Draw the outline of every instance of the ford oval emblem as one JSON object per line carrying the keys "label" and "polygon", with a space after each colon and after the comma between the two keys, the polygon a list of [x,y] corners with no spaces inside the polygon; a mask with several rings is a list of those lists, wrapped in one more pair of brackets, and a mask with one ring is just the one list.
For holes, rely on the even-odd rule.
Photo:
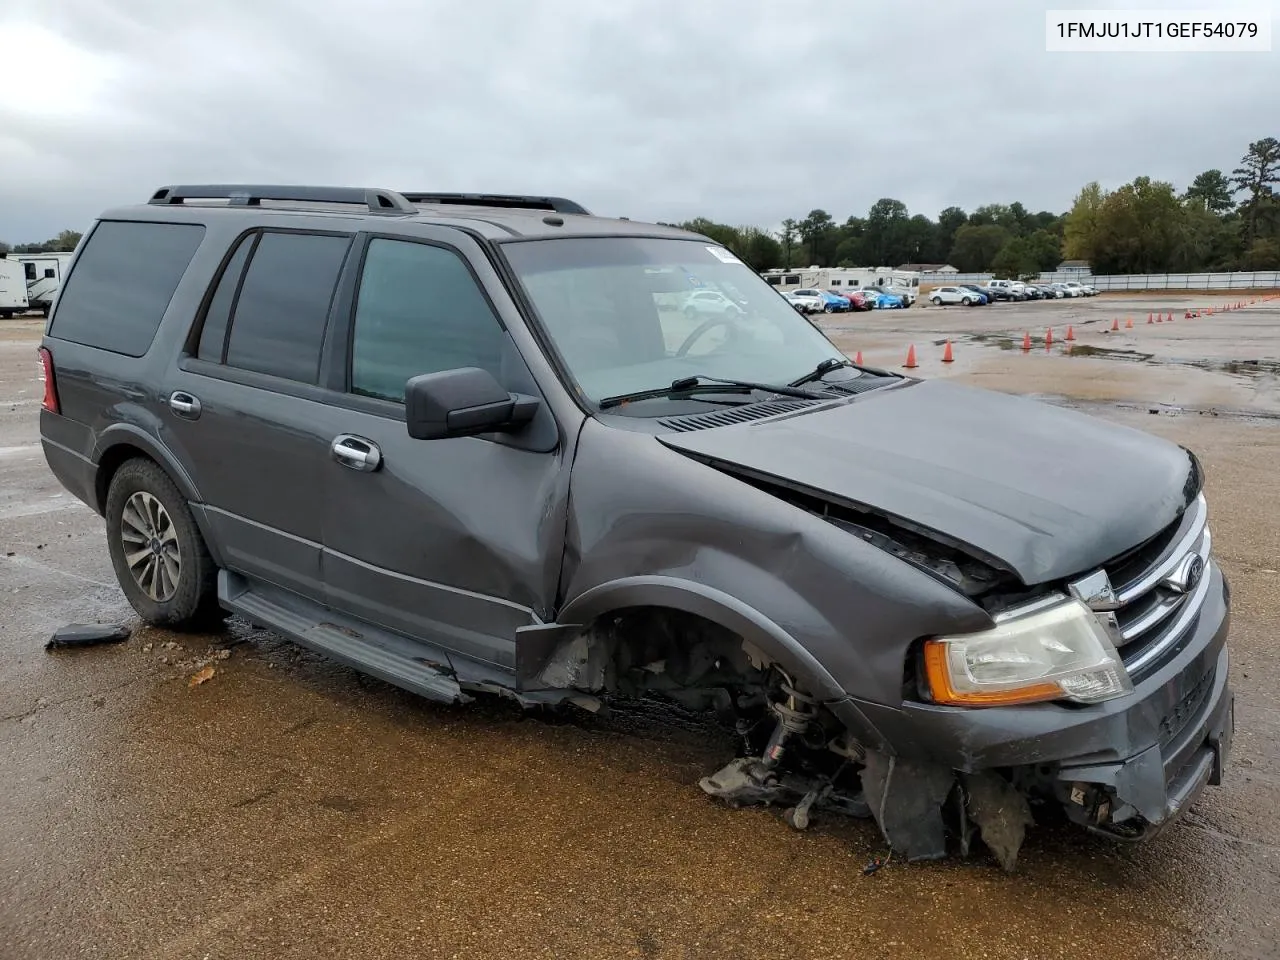
{"label": "ford oval emblem", "polygon": [[1182,594],[1189,592],[1199,583],[1204,571],[1204,560],[1198,553],[1192,553],[1184,557],[1164,581],[1163,586],[1177,593]]}

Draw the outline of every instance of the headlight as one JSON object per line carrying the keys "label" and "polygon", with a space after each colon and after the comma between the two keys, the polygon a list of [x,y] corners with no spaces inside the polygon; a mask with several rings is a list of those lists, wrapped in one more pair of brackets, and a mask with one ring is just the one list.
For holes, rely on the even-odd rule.
{"label": "headlight", "polygon": [[937,703],[964,706],[995,706],[1065,699],[1088,704],[1118,697],[1132,690],[1131,681],[1105,626],[1088,607],[1076,599],[1064,599],[1040,603],[998,618],[996,627],[979,633],[930,639],[924,646],[925,672],[933,698]]}

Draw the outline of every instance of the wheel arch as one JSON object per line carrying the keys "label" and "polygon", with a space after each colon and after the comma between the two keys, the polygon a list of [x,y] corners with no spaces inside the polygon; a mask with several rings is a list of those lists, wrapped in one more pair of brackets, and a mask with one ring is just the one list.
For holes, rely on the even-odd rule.
{"label": "wheel arch", "polygon": [[636,607],[660,608],[679,611],[705,619],[735,634],[766,657],[794,674],[812,692],[825,700],[843,700],[847,695],[827,669],[787,631],[740,599],[706,585],[664,576],[635,576],[604,583],[588,589],[565,605],[557,619],[560,624],[584,627],[610,613]]}
{"label": "wheel arch", "polygon": [[155,463],[173,482],[186,502],[207,549],[217,566],[222,567],[220,552],[204,510],[199,492],[193,480],[176,458],[144,431],[131,424],[116,424],[101,433],[93,450],[92,459],[96,467],[94,479],[94,507],[99,514],[105,517],[107,496],[112,479],[123,464],[132,459],[143,458]]}

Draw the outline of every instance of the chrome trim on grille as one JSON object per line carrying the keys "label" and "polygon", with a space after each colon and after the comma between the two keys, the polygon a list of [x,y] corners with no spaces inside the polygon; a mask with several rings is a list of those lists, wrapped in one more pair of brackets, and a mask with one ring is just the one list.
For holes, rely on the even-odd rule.
{"label": "chrome trim on grille", "polygon": [[1212,577],[1208,575],[1210,571],[1206,565],[1205,574],[1190,595],[1186,597],[1179,616],[1157,642],[1151,645],[1132,661],[1125,663],[1130,675],[1140,672],[1159,658],[1167,648],[1179,639],[1200,611],[1207,594]]}
{"label": "chrome trim on grille", "polygon": [[1189,509],[1192,518],[1189,527],[1183,537],[1167,551],[1163,562],[1145,572],[1141,576],[1119,588],[1116,592],[1117,600],[1122,607],[1156,586],[1173,572],[1183,558],[1194,546],[1205,529],[1207,517],[1207,505],[1203,494],[1199,494]]}
{"label": "chrome trim on grille", "polygon": [[[1136,619],[1125,624],[1121,631],[1121,636],[1124,641],[1129,641],[1151,629],[1171,615],[1190,599],[1185,590],[1174,591],[1169,589],[1168,595],[1158,597],[1155,605]],[[1176,568],[1191,557],[1198,557],[1206,572],[1211,545],[1211,534],[1206,526],[1194,550],[1178,559],[1172,567]],[[1196,586],[1203,582],[1204,576],[1202,572]],[[1164,583],[1162,579],[1156,589],[1160,589]]]}

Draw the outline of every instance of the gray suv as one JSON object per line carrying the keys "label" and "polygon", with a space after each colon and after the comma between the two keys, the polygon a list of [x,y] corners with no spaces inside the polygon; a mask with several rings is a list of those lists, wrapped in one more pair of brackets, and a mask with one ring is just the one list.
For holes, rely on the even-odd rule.
{"label": "gray suv", "polygon": [[[110,555],[125,595],[147,623],[201,629],[230,611],[427,698],[460,703],[487,692],[533,706],[658,696],[723,715],[741,733],[741,751],[700,786],[730,804],[778,804],[798,829],[817,811],[873,817],[892,848],[907,859],[940,858],[978,833],[1009,870],[1033,813],[1064,815],[1091,831],[1127,840],[1151,836],[1221,776],[1234,725],[1227,666],[1228,586],[1211,554],[1200,466],[1191,452],[1148,435],[1038,402],[854,365],[729,249],[681,229],[595,217],[567,199],[310,187],[180,186],[102,216],[79,246],[39,351],[44,370],[43,452],[61,483],[105,517]],[[718,293],[740,309],[707,314],[683,309],[692,290]]]}

